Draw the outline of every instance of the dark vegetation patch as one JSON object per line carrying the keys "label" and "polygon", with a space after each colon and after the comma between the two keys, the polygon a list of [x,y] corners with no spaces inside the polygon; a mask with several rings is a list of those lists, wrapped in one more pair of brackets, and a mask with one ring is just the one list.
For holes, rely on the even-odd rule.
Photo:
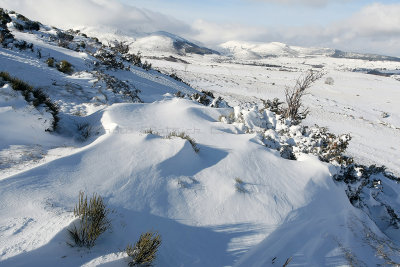
{"label": "dark vegetation patch", "polygon": [[57,128],[59,120],[59,115],[58,117],[59,110],[58,106],[54,103],[51,100],[46,93],[45,93],[39,88],[34,88],[28,84],[17,78],[11,76],[6,72],[0,72],[0,76],[4,81],[8,82],[15,91],[19,91],[23,96],[25,100],[33,105],[37,108],[41,106],[45,107],[46,111],[47,111],[51,114],[53,118],[52,127],[45,131],[55,131]]}

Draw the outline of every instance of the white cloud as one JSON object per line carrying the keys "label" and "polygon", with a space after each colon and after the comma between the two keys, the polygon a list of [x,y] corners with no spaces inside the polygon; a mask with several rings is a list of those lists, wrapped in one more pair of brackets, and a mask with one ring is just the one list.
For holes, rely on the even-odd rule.
{"label": "white cloud", "polygon": [[198,20],[193,23],[192,27],[194,31],[191,35],[191,38],[202,42],[206,44],[215,45],[219,44],[226,41],[233,40],[251,40],[255,41],[257,40],[262,41],[267,35],[267,29],[263,27],[249,26],[244,26],[239,24],[229,23],[224,24],[212,22],[202,20]]}
{"label": "white cloud", "polygon": [[379,53],[389,55],[400,56],[400,15],[400,4],[370,4],[348,18],[325,26],[312,25],[297,27],[284,27],[280,26],[270,27],[257,27],[227,24],[220,24],[201,21],[197,21],[193,26],[196,32],[191,38],[210,44],[214,44],[224,42],[230,40],[255,41],[267,42],[274,41],[284,42],[292,45],[313,46],[327,47],[341,49],[346,51]]}
{"label": "white cloud", "polygon": [[44,23],[61,27],[88,26],[96,26],[100,25],[104,26],[115,27],[124,30],[142,31],[149,32],[165,29],[169,29],[170,31],[183,33],[191,30],[190,26],[178,20],[160,13],[138,8],[121,3],[116,0],[37,0],[33,1],[29,0],[0,0],[0,6],[23,14],[33,19],[38,20]]}
{"label": "white cloud", "polygon": [[316,7],[321,7],[325,6],[329,4],[336,3],[342,3],[358,1],[360,0],[254,0],[252,1],[267,2],[280,4],[291,5],[302,5]]}

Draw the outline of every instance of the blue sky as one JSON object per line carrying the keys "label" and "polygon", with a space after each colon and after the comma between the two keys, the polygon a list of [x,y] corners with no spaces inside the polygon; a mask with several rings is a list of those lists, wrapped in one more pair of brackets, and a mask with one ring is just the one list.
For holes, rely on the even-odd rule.
{"label": "blue sky", "polygon": [[0,6],[7,9],[11,9],[48,24],[63,27],[89,26],[100,27],[111,27],[127,33],[160,31],[161,30],[173,33],[193,41],[197,41],[215,49],[219,44],[233,40],[252,42],[270,42],[274,41],[286,43],[290,45],[337,48],[346,51],[374,53],[396,56],[400,56],[400,0],[383,0],[379,1],[367,0],[207,0],[197,1],[175,0],[21,0],[0,0]]}

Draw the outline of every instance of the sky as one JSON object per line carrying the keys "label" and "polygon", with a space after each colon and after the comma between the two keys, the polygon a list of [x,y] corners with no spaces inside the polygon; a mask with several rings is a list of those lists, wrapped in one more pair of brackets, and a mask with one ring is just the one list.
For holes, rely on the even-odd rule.
{"label": "sky", "polygon": [[97,26],[106,26],[119,29],[125,32],[150,32],[162,30],[173,33],[193,41],[197,41],[212,48],[216,48],[220,44],[232,40],[254,42],[270,42],[274,41],[286,43],[290,45],[337,48],[345,51],[375,53],[400,57],[400,0],[373,1],[369,0],[206,0],[198,1],[176,0],[22,0],[0,0],[0,7],[16,11],[44,23],[60,27]]}

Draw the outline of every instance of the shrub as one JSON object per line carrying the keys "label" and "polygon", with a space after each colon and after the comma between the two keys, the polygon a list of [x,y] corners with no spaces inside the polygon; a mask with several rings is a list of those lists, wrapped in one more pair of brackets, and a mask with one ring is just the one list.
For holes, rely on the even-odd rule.
{"label": "shrub", "polygon": [[281,106],[283,103],[278,98],[274,98],[272,101],[268,99],[267,101],[266,101],[262,99],[261,100],[263,103],[264,107],[265,108],[260,111],[264,111],[266,109],[267,109],[273,112],[278,115],[282,114],[283,110]]}
{"label": "shrub", "polygon": [[144,133],[147,134],[160,136],[160,134],[152,129],[151,128],[149,129],[144,130]]}
{"label": "shrub", "polygon": [[3,8],[0,8],[0,24],[4,24],[4,25],[12,21],[11,17],[8,14]]}
{"label": "shrub", "polygon": [[16,18],[17,16],[17,20],[18,19],[25,22],[30,20],[21,14],[17,14]]}
{"label": "shrub", "polygon": [[0,42],[3,47],[7,47],[6,46],[14,41],[14,37],[8,29],[7,27],[4,27],[4,25],[0,24]]}
{"label": "shrub", "polygon": [[141,91],[127,81],[123,81],[113,76],[100,71],[94,72],[94,76],[99,80],[95,82],[96,83],[102,81],[106,84],[108,90],[109,88],[113,93],[117,94],[121,94],[128,99],[133,102],[142,102],[142,101],[138,95]]}
{"label": "shrub", "polygon": [[235,185],[236,191],[240,193],[247,193],[247,191],[244,186],[245,184],[242,179],[241,179],[237,177],[236,179],[235,177],[235,183],[236,181]]}
{"label": "shrub", "polygon": [[308,109],[302,110],[300,109],[303,107],[302,100],[303,96],[308,93],[305,91],[316,81],[321,78],[324,74],[321,72],[315,72],[311,70],[305,74],[301,76],[297,79],[294,87],[290,88],[286,87],[285,91],[285,95],[287,107],[284,113],[285,118],[291,119],[295,124],[300,122],[301,120],[305,119],[308,113]]}
{"label": "shrub", "polygon": [[79,139],[82,141],[84,141],[88,139],[92,134],[93,128],[89,123],[85,122],[86,123],[81,123],[77,124],[77,130],[79,134]]}
{"label": "shrub", "polygon": [[64,60],[60,61],[57,65],[57,69],[61,72],[68,74],[72,73],[72,67],[71,63],[67,62],[69,61]]}
{"label": "shrub", "polygon": [[27,42],[23,40],[19,40],[16,42],[14,42],[14,46],[20,50],[24,50],[29,49],[33,52],[33,44],[31,43],[27,43]]}
{"label": "shrub", "polygon": [[112,50],[117,52],[121,54],[127,54],[129,51],[129,45],[124,42],[120,42],[116,40],[115,40],[111,46],[109,43],[109,48],[110,46]]}
{"label": "shrub", "polygon": [[[111,227],[110,221],[107,217],[109,211],[106,207],[102,198],[95,194],[90,198],[89,202],[83,192],[79,192],[79,200],[78,204],[74,207],[74,215],[79,218],[79,222],[78,227],[74,224],[72,229],[68,229],[69,234],[71,238],[77,246],[83,247],[84,246],[89,248],[94,246],[97,239],[104,232]],[[72,244],[69,245],[73,246]]]}
{"label": "shrub", "polygon": [[25,25],[25,29],[32,31],[32,30],[39,31],[40,29],[40,25],[39,23],[34,21],[29,21],[31,22],[26,22]]}
{"label": "shrub", "polygon": [[147,71],[148,71],[152,68],[152,64],[147,62],[146,60],[144,64],[143,62],[142,68]]}
{"label": "shrub", "polygon": [[157,251],[161,244],[161,236],[156,232],[147,232],[142,234],[139,239],[136,243],[134,247],[128,245],[126,249],[126,253],[133,259],[129,263],[130,266],[142,265],[143,266],[151,266],[153,261],[156,259],[156,255]]}
{"label": "shrub", "polygon": [[174,131],[172,132],[171,132],[165,137],[169,139],[173,137],[178,137],[184,139],[186,139],[191,145],[193,149],[197,154],[200,150],[197,146],[197,144],[194,139],[189,136],[183,132],[179,133],[178,133]]}
{"label": "shrub", "polygon": [[47,65],[50,67],[54,67],[54,65],[55,61],[53,57],[49,57],[46,61]]}
{"label": "shrub", "polygon": [[15,28],[19,31],[23,31],[24,29],[23,25],[19,23],[15,22],[13,24]]}
{"label": "shrub", "polygon": [[141,53],[139,52],[136,54],[132,53],[128,53],[123,55],[123,59],[131,63],[136,66],[141,67],[142,65],[141,57]]}
{"label": "shrub", "polygon": [[287,259],[284,264],[283,267],[287,267],[292,260],[292,257],[291,257]]}
{"label": "shrub", "polygon": [[102,64],[106,66],[108,68],[120,69],[124,69],[124,65],[122,61],[118,59],[115,53],[106,49],[100,48],[102,49],[97,50],[97,52],[93,55],[99,60],[100,60]]}
{"label": "shrub", "polygon": [[334,79],[331,77],[327,77],[325,80],[325,84],[329,85],[333,85],[334,83]]}
{"label": "shrub", "polygon": [[74,36],[65,32],[61,31],[62,30],[57,30],[57,35],[58,39],[64,40],[69,42],[73,40],[74,38]]}
{"label": "shrub", "polygon": [[30,31],[34,30],[38,31],[40,28],[40,23],[36,22],[37,21],[32,21],[24,16],[20,14],[17,14],[17,19],[23,22],[23,25],[20,24],[17,26],[18,23],[14,23],[16,28],[21,31],[25,30],[29,30]]}

